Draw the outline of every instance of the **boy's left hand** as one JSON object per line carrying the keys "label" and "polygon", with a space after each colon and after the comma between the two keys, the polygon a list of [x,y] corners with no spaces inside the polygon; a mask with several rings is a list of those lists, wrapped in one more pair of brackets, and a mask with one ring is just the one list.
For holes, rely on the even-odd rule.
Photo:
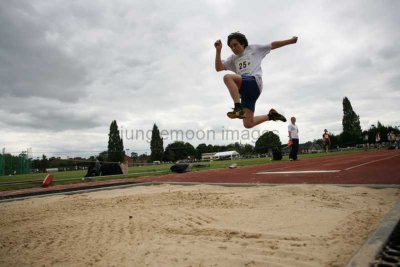
{"label": "boy's left hand", "polygon": [[290,39],[292,39],[293,43],[297,43],[298,37],[296,36],[294,36]]}

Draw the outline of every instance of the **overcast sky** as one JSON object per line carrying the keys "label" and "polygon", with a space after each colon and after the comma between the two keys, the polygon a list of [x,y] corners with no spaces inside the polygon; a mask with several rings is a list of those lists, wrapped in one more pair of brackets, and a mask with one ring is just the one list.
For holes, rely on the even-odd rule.
{"label": "overcast sky", "polygon": [[[32,147],[33,157],[43,154],[65,156],[94,155],[106,149],[110,122],[115,119],[124,133],[124,145],[130,152],[149,153],[149,144],[143,134],[150,132],[154,123],[164,132],[164,147],[178,136],[174,131],[183,130],[185,140],[196,146],[200,143],[215,144],[227,144],[239,141],[252,144],[262,131],[275,130],[283,142],[287,142],[287,124],[276,122],[263,123],[249,131],[244,128],[240,120],[229,120],[225,114],[234,106],[221,77],[227,72],[215,72],[214,65],[215,49],[212,43],[219,38],[223,40],[222,58],[232,54],[225,41],[230,32],[239,31],[246,35],[250,43],[263,44],[298,36],[298,44],[274,50],[266,56],[262,64],[264,89],[256,105],[256,114],[265,114],[272,106],[288,117],[296,116],[301,143],[320,138],[324,128],[338,135],[342,130],[342,98],[347,96],[361,121],[361,126],[364,130],[379,121],[385,125],[400,126],[399,112],[400,88],[400,0],[289,1],[187,0],[121,0],[117,1],[25,0],[8,1],[2,0],[0,4],[0,147],[14,154]],[[241,140],[222,135],[229,130],[238,130]]]}

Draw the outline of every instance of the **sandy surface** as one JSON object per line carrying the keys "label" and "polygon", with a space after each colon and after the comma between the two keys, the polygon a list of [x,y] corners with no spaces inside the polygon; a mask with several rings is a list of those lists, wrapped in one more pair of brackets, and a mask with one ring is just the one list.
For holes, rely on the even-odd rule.
{"label": "sandy surface", "polygon": [[68,196],[53,196],[0,204],[0,266],[212,266],[343,266],[364,242],[368,236],[377,226],[383,217],[400,198],[400,189],[371,189],[363,187],[348,188],[332,186],[314,186],[306,185],[267,187],[227,187],[202,185],[196,186],[162,186],[135,187]]}

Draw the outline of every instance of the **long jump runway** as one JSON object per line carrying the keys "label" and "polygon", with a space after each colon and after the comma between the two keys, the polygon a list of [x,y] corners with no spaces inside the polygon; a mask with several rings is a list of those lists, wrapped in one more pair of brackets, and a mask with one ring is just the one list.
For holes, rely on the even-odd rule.
{"label": "long jump runway", "polygon": [[[57,185],[47,188],[33,188],[0,192],[0,201],[3,199],[15,199],[21,197],[27,197],[37,195],[44,195],[71,192],[79,193],[81,191],[104,189],[135,185],[145,185],[161,183],[180,183],[189,184],[198,183],[213,184],[218,183],[227,185],[234,184],[246,186],[249,185],[266,184],[332,184],[355,185],[371,185],[385,187],[392,185],[400,186],[400,150],[381,150],[379,151],[369,151],[351,154],[339,155],[332,154],[328,156],[289,162],[285,161],[253,166],[244,166],[233,169],[218,169],[202,171],[195,171],[179,174],[170,174],[159,176],[149,176],[137,178],[128,178],[105,181],[97,181],[89,183],[82,183],[63,185]],[[235,161],[231,161],[234,163],[241,163]]]}
{"label": "long jump runway", "polygon": [[368,151],[360,153],[332,156],[288,162],[277,162],[273,164],[269,164],[253,166],[239,167],[235,169],[222,169],[194,172],[190,172],[182,174],[173,174],[162,176],[140,178],[138,181],[145,182],[178,182],[215,183],[260,183],[283,184],[380,184],[385,185],[396,184],[400,184],[400,151],[396,150],[380,150],[376,151]]}

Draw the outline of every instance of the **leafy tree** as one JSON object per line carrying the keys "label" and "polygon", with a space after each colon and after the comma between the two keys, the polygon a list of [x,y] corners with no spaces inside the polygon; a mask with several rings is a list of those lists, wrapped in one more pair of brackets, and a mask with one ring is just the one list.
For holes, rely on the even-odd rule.
{"label": "leafy tree", "polygon": [[380,134],[381,141],[385,141],[384,142],[388,141],[387,138],[387,134],[388,132],[387,127],[386,127],[379,121],[378,121],[376,126],[375,133],[375,135],[378,131]]}
{"label": "leafy tree", "polygon": [[116,120],[115,120],[111,122],[109,135],[108,148],[108,161],[115,162],[123,162],[125,153],[124,151],[123,142],[119,132],[118,127]]}
{"label": "leafy tree", "polygon": [[97,158],[99,161],[104,162],[102,161],[107,161],[108,159],[108,151],[104,151],[100,153],[99,154]]}
{"label": "leafy tree", "polygon": [[151,161],[160,161],[163,159],[164,149],[163,144],[163,140],[160,134],[160,132],[156,124],[154,124],[153,127],[151,141],[150,145],[151,153],[151,157],[150,155]]}
{"label": "leafy tree", "polygon": [[165,148],[163,160],[169,162],[175,162],[176,160],[176,156],[174,150],[174,148],[169,145]]}
{"label": "leafy tree", "polygon": [[254,147],[250,144],[245,144],[241,146],[241,151],[238,153],[245,155],[249,155],[254,154],[255,150],[254,152]]}
{"label": "leafy tree", "polygon": [[149,156],[146,154],[142,154],[138,156],[137,160],[138,162],[142,162],[144,163],[149,161]]}
{"label": "leafy tree", "polygon": [[238,142],[235,142],[235,143],[227,145],[226,148],[227,151],[237,151],[238,153],[242,153],[241,152],[242,145]]}
{"label": "leafy tree", "polygon": [[131,159],[132,157],[133,161],[137,161],[137,160],[139,156],[137,152],[131,152]]}
{"label": "leafy tree", "polygon": [[213,151],[211,152],[222,152],[227,151],[227,150],[226,146],[222,146],[216,145],[214,146],[213,147]]}
{"label": "leafy tree", "polygon": [[281,146],[281,142],[279,136],[274,133],[275,132],[269,131],[267,132],[266,132],[257,139],[259,140],[256,141],[254,150],[258,153],[268,153],[268,150],[276,147],[280,148]]}
{"label": "leafy tree", "polygon": [[380,133],[381,141],[385,142],[389,141],[388,138],[388,134],[393,131],[396,135],[400,133],[400,131],[398,127],[389,126],[385,126],[378,121],[377,126],[376,128],[373,124],[369,131],[370,132],[369,134],[371,139],[370,142],[375,142],[375,135],[378,131]]}
{"label": "leafy tree", "polygon": [[196,151],[194,147],[189,143],[185,143],[181,141],[175,141],[175,142],[168,145],[165,150],[164,155],[164,160],[173,162],[179,160],[186,159],[190,156],[194,156],[196,155]]}
{"label": "leafy tree", "polygon": [[196,158],[201,159],[201,155],[204,153],[213,153],[217,151],[221,148],[220,147],[216,148],[212,145],[207,145],[203,143],[201,144],[199,144],[196,148]]}
{"label": "leafy tree", "polygon": [[252,145],[248,144],[242,144],[238,142],[235,142],[235,143],[227,145],[226,148],[227,151],[235,150],[236,151],[240,154],[242,155],[247,154],[254,154],[254,149]]}
{"label": "leafy tree", "polygon": [[185,149],[186,157],[194,157],[196,154],[196,150],[190,143],[186,142],[185,145]]}
{"label": "leafy tree", "polygon": [[43,153],[42,158],[40,162],[40,166],[43,171],[47,168],[49,167],[49,161],[47,157],[46,158],[46,154],[45,156]]}
{"label": "leafy tree", "polygon": [[196,157],[197,159],[201,159],[203,153],[211,153],[213,152],[213,148],[212,145],[208,145],[208,146],[204,143],[200,144],[196,147]]}
{"label": "leafy tree", "polygon": [[347,144],[352,145],[357,143],[361,141],[362,131],[361,129],[359,116],[355,113],[353,109],[349,99],[345,96],[343,99],[343,120],[342,118],[343,131],[341,135],[341,138],[342,144],[346,145]]}
{"label": "leafy tree", "polygon": [[340,135],[336,135],[332,133],[330,133],[330,142],[331,140],[330,148],[333,149],[338,147],[336,146],[339,146],[341,144]]}

